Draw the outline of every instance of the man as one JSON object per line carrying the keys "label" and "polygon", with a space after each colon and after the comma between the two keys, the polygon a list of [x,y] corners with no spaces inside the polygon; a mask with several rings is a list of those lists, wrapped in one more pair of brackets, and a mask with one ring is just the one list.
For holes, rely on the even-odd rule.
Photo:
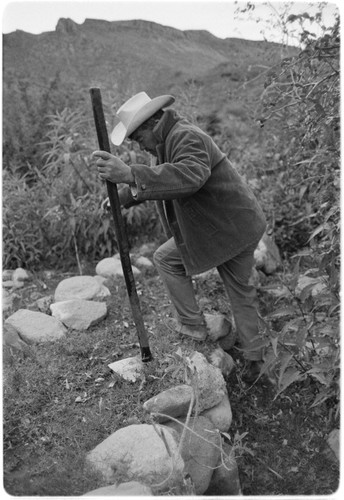
{"label": "man", "polygon": [[125,207],[148,200],[157,200],[164,226],[170,238],[154,253],[154,261],[176,310],[178,319],[169,319],[168,326],[179,333],[200,341],[205,340],[207,331],[203,315],[197,304],[191,276],[216,267],[223,281],[230,300],[239,340],[248,363],[246,381],[253,381],[259,374],[262,357],[258,335],[258,320],[256,306],[256,290],[248,284],[254,262],[253,253],[266,227],[265,219],[256,199],[225,155],[205,132],[168,108],[175,100],[173,96],[165,95],[150,99],[145,92],[140,92],[121,106],[116,115],[117,122],[111,134],[111,140],[117,147],[127,138],[136,142],[157,159],[156,165],[133,164],[129,166],[119,158],[105,151],[94,151],[100,179],[116,183],[128,184],[119,193],[121,204]]}

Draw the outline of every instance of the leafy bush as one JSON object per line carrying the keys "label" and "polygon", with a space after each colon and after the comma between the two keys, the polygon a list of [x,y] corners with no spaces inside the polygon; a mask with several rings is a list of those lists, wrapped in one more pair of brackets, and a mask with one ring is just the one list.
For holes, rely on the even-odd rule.
{"label": "leafy bush", "polygon": [[[4,247],[4,266],[11,268],[18,266],[35,267],[46,265],[67,268],[77,263],[81,274],[83,261],[89,262],[112,255],[117,252],[112,216],[102,208],[102,203],[108,194],[99,180],[90,154],[98,147],[94,144],[86,144],[84,139],[93,135],[89,130],[89,120],[79,111],[66,108],[61,112],[51,116],[46,139],[42,145],[45,151],[45,163],[40,169],[30,166],[29,172],[23,176],[20,172],[5,171],[4,184],[4,229],[3,233]],[[145,234],[157,238],[161,232],[154,204],[145,204],[123,211],[123,217],[128,229],[130,244],[135,244]],[[118,152],[125,160],[136,159],[137,154],[123,146]],[[138,158],[146,162],[148,158]]]}
{"label": "leafy bush", "polygon": [[269,138],[267,142],[271,160],[266,176],[274,191],[269,200],[272,204],[274,233],[278,244],[296,263],[290,272],[286,272],[282,280],[285,287],[275,302],[280,306],[270,314],[265,325],[267,336],[265,345],[269,347],[264,370],[277,369],[278,394],[292,383],[311,378],[320,384],[313,406],[328,400],[335,404],[338,417],[339,385],[339,314],[340,214],[339,198],[340,190],[339,75],[339,27],[337,22],[327,34],[314,41],[304,37],[305,47],[297,57],[285,60],[269,73],[258,116]]}

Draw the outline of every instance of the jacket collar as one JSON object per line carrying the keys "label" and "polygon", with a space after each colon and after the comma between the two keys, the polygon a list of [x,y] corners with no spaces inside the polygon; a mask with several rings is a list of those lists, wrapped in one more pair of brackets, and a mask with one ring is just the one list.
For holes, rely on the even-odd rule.
{"label": "jacket collar", "polygon": [[166,138],[169,133],[171,129],[181,118],[174,110],[168,109],[164,112],[162,117],[154,128],[153,132],[159,142],[158,147],[165,142]]}

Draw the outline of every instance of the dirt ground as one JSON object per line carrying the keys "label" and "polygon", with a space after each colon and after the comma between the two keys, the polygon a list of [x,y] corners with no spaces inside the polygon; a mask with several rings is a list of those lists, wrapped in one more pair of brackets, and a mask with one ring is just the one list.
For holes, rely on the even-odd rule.
{"label": "dirt ground", "polygon": [[[180,348],[186,353],[197,350],[207,355],[216,345],[210,343],[200,344],[174,336],[162,325],[163,318],[171,314],[171,306],[156,270],[142,272],[136,283],[154,360],[146,366],[144,379],[135,384],[119,379],[108,367],[109,362],[139,354],[135,329],[123,281],[119,279],[110,286],[112,295],[107,300],[109,315],[101,323],[84,332],[70,331],[66,338],[53,344],[32,347],[28,356],[16,351],[4,364],[3,428],[4,456],[3,464],[5,489],[9,494],[17,496],[60,496],[81,495],[101,485],[100,479],[85,468],[84,459],[86,453],[109,435],[125,425],[148,421],[142,410],[142,403],[165,388],[182,381],[182,370],[178,370],[178,359],[174,354]],[[316,383],[293,384],[275,399],[275,386],[263,378],[249,388],[241,379],[243,364],[240,352],[234,349],[231,353],[236,363],[236,368],[226,380],[233,414],[233,422],[229,432],[230,437],[241,436],[235,447],[243,495],[258,496],[305,495],[332,495],[339,487],[339,465],[326,443],[328,433],[339,424],[334,421],[330,402],[310,409],[317,388]],[[15,308],[34,308],[37,298],[52,294],[58,282],[71,274],[55,275],[47,281],[43,274],[35,275],[32,281],[18,292]],[[222,285],[216,278],[195,283],[198,297],[205,311],[227,313],[229,309]],[[91,267],[88,274],[95,274]]]}

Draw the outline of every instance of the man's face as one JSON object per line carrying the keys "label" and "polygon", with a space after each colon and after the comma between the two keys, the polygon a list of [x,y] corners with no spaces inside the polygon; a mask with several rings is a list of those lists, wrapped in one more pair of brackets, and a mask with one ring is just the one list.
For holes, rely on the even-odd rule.
{"label": "man's face", "polygon": [[156,156],[156,146],[159,144],[151,129],[143,129],[139,128],[131,134],[130,139],[133,140],[139,144],[141,150],[144,150]]}

